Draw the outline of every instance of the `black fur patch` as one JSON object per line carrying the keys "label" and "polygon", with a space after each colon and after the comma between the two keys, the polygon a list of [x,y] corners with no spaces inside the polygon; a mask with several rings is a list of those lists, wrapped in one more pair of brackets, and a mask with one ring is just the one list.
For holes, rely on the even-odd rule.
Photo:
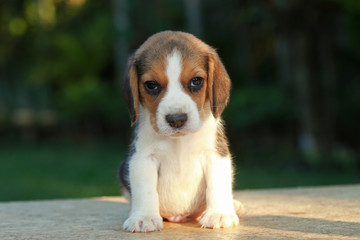
{"label": "black fur patch", "polygon": [[129,72],[131,67],[132,67],[134,59],[134,55],[129,58],[129,59],[127,67],[127,70],[125,74],[123,85],[123,92],[128,108],[128,109],[132,123],[136,117],[136,115],[134,107],[134,101],[130,85],[130,79]]}
{"label": "black fur patch", "polygon": [[129,177],[129,163],[130,157],[128,156],[120,165],[118,173],[118,176],[121,186],[125,188],[130,194],[131,192]]}
{"label": "black fur patch", "polygon": [[216,139],[216,150],[220,157],[225,157],[229,155],[230,155],[228,140],[226,136],[224,131],[224,127],[222,125],[218,125]]}
{"label": "black fur patch", "polygon": [[118,172],[118,178],[121,185],[123,187],[131,194],[131,189],[129,177],[129,163],[132,157],[136,152],[135,143],[137,140],[137,135],[138,123],[136,123],[134,127],[134,133],[133,140],[128,153],[124,161],[121,162]]}
{"label": "black fur patch", "polygon": [[208,79],[209,76],[209,57],[208,56],[204,56],[204,63],[207,76]]}
{"label": "black fur patch", "polygon": [[217,103],[215,99],[215,88],[213,83],[212,92],[212,103],[213,103],[211,107],[212,109],[213,114],[216,115],[217,109],[216,110],[217,104]]}

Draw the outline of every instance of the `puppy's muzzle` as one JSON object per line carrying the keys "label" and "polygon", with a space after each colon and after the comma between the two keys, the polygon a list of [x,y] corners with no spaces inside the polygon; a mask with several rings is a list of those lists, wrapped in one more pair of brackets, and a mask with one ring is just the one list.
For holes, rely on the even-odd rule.
{"label": "puppy's muzzle", "polygon": [[173,128],[181,128],[186,122],[188,118],[187,114],[170,114],[165,116],[167,123]]}

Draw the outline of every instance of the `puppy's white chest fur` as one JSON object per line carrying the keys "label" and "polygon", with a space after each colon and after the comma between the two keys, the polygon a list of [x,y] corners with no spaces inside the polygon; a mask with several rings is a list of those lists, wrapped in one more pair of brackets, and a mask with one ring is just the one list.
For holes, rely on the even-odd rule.
{"label": "puppy's white chest fur", "polygon": [[[139,130],[139,145],[143,144],[153,146],[153,151],[149,152],[158,167],[157,191],[159,196],[159,207],[161,216],[165,217],[178,216],[189,216],[196,217],[202,213],[206,206],[206,183],[205,179],[206,161],[213,154],[214,144],[214,139],[216,132],[216,121],[213,117],[209,117],[203,124],[202,128],[198,132],[179,137],[164,137],[157,134],[150,128]],[[144,112],[143,117],[147,118],[149,113],[144,109],[140,109]],[[145,132],[148,136],[140,136]],[[147,128],[147,126],[142,127]]]}
{"label": "puppy's white chest fur", "polygon": [[192,215],[198,208],[205,204],[205,189],[206,189],[202,163],[205,156],[198,154],[194,154],[191,157],[191,151],[188,153],[181,153],[178,155],[174,154],[170,154],[166,157],[159,159],[160,163],[157,189],[159,194],[160,213],[164,218],[181,215],[186,216]]}

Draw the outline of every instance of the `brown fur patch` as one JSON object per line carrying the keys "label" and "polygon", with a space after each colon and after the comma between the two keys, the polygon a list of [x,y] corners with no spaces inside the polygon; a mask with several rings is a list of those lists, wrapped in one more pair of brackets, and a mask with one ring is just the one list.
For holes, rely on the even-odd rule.
{"label": "brown fur patch", "polygon": [[[204,61],[203,62],[203,58],[199,58],[200,54],[193,54],[197,57],[194,57],[190,59],[183,59],[182,72],[180,78],[181,83],[185,91],[192,99],[197,105],[198,110],[201,118],[204,118],[205,116],[204,108],[207,101],[207,96],[206,92],[207,86],[207,74]],[[192,78],[194,78],[195,77],[200,77],[204,79],[204,82],[202,87],[199,91],[195,92],[191,92],[188,87],[188,85]]]}
{"label": "brown fur patch", "polygon": [[217,118],[220,116],[228,102],[231,84],[230,79],[223,64],[222,63],[217,53],[214,51],[209,57],[209,69],[208,90],[208,94],[210,102],[212,112],[215,118]]}
{"label": "brown fur patch", "polygon": [[[150,113],[150,121],[153,128],[158,132],[158,129],[156,125],[156,114],[157,108],[161,100],[166,92],[168,81],[166,74],[166,65],[163,59],[159,59],[157,62],[153,63],[152,68],[145,72],[140,78],[139,83],[139,87],[140,99],[141,103]],[[147,93],[143,84],[147,81],[156,81],[163,88],[158,96],[153,96]]]}

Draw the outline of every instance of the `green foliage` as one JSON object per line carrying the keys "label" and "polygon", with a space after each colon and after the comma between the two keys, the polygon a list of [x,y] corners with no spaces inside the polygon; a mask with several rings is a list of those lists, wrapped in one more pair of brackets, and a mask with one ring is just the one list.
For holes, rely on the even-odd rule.
{"label": "green foliage", "polygon": [[[78,198],[100,196],[119,195],[120,191],[117,176],[117,169],[125,154],[125,149],[114,142],[87,142],[82,144],[58,142],[34,145],[14,144],[8,142],[0,144],[0,157],[1,161],[0,178],[2,185],[0,189],[0,201],[30,200],[64,198]],[[357,183],[360,176],[355,173],[349,174],[333,171],[306,171],[265,166],[258,163],[249,165],[237,164],[235,172],[235,189],[267,188],[281,187],[304,186]],[[257,153],[270,151],[256,148]]]}
{"label": "green foliage", "polygon": [[95,142],[78,144],[74,143],[64,143],[59,142],[40,145],[2,144],[0,148],[0,157],[1,161],[0,178],[2,185],[0,192],[0,201],[40,199],[61,198],[90,197],[108,195],[119,195],[120,191],[117,178],[117,168],[120,162],[124,157],[125,153],[124,149],[114,143]]}
{"label": "green foliage", "polygon": [[358,0],[329,0],[335,2],[337,4],[338,4],[344,8],[349,11],[359,12],[360,10],[360,4]]}
{"label": "green foliage", "polygon": [[296,159],[296,152],[294,148],[291,143],[285,142],[278,142],[262,143],[258,140],[250,140],[238,147],[232,149],[234,153],[234,160],[240,168],[244,166],[244,164],[246,168],[253,166],[266,169],[274,167],[275,168],[284,168],[284,166],[293,166]]}
{"label": "green foliage", "polygon": [[[228,132],[235,147],[236,162],[247,166],[238,170],[236,186],[241,188],[260,187],[273,187],[357,182],[359,178],[354,176],[360,165],[359,136],[360,126],[360,77],[358,68],[360,64],[360,0],[268,1],[211,1],[201,1],[202,34],[200,38],[216,48],[228,71],[233,83],[229,104],[224,113]],[[68,140],[74,137],[71,133],[73,129],[92,128],[124,131],[128,131],[129,121],[117,74],[124,71],[124,66],[120,70],[115,44],[119,39],[128,54],[137,48],[147,37],[156,32],[169,29],[186,31],[193,16],[186,17],[184,5],[187,1],[175,0],[158,0],[150,2],[138,0],[128,0],[124,11],[128,18],[127,29],[115,30],[114,19],[118,17],[113,5],[116,1],[77,0],[50,0],[46,1],[25,0],[21,1],[0,1],[0,140],[7,140],[11,136],[17,139],[47,140],[47,132],[52,137],[66,136]],[[42,147],[9,145],[0,148],[0,176],[5,178],[5,190],[0,189],[2,200],[86,196],[118,193],[114,178],[117,165],[124,152],[113,147],[103,146],[67,146],[54,144]],[[313,116],[311,128],[324,141],[328,139],[323,126],[330,125],[333,131],[331,142],[325,154],[317,149],[308,153],[299,153],[299,136],[304,129],[299,124],[303,118],[302,105],[307,101],[311,102]],[[22,128],[13,123],[13,114],[18,109],[33,113],[35,125]],[[56,111],[56,124],[50,128],[39,126],[38,114],[47,110]],[[317,170],[326,168],[339,169],[345,173],[302,172],[298,169],[302,164]],[[303,82],[294,74],[295,70],[306,79],[312,90],[299,89]],[[294,172],[285,170],[278,172],[268,166],[295,168]],[[295,50],[300,48],[306,50],[303,62],[298,58],[303,55]],[[310,97],[301,102],[299,92]],[[101,138],[108,135],[99,131],[95,137]],[[307,39],[304,45],[298,40]],[[83,131],[83,139],[88,136]]]}
{"label": "green foliage", "polygon": [[355,184],[359,182],[360,180],[359,176],[354,173],[348,174],[340,173],[335,171],[323,170],[318,171],[310,170],[305,170],[283,169],[267,167],[247,167],[238,166],[235,177],[235,189],[243,189],[266,188],[275,188],[292,187],[303,186],[326,185]]}
{"label": "green foliage", "polygon": [[[47,51],[41,51],[35,54],[37,60],[34,67],[29,69],[31,78],[30,81],[53,82],[60,87],[65,86],[70,82],[83,81],[83,76],[99,77],[100,74],[107,66],[111,53],[112,44],[110,36],[111,28],[111,22],[109,16],[100,12],[100,14],[95,15],[80,26],[68,29],[72,23],[76,25],[76,20],[68,23],[58,29],[54,29],[46,34],[40,36],[38,41],[46,41],[46,45]],[[78,21],[82,21],[80,18]],[[64,27],[68,28],[62,29]]]}
{"label": "green foliage", "polygon": [[356,156],[356,153],[350,149],[343,147],[338,146],[332,150],[332,158],[334,159],[334,163],[338,166],[337,167],[345,171],[350,172],[348,171],[352,172],[356,170],[356,165],[359,160],[358,159],[360,156]]}
{"label": "green foliage", "polygon": [[80,81],[68,84],[62,91],[59,96],[59,109],[62,119],[69,124],[74,125],[81,123],[86,117],[99,118],[106,123],[111,125],[115,125],[123,123],[129,118],[123,117],[126,113],[124,102],[122,97],[117,90],[112,89],[108,86],[104,84],[98,79],[90,77],[85,77]]}
{"label": "green foliage", "polygon": [[278,119],[291,116],[292,114],[289,101],[288,101],[284,92],[279,88],[275,86],[271,86],[267,87],[254,87],[242,88],[232,91],[230,103],[224,114],[227,120],[229,120],[230,124],[240,128],[244,128],[254,126]]}

